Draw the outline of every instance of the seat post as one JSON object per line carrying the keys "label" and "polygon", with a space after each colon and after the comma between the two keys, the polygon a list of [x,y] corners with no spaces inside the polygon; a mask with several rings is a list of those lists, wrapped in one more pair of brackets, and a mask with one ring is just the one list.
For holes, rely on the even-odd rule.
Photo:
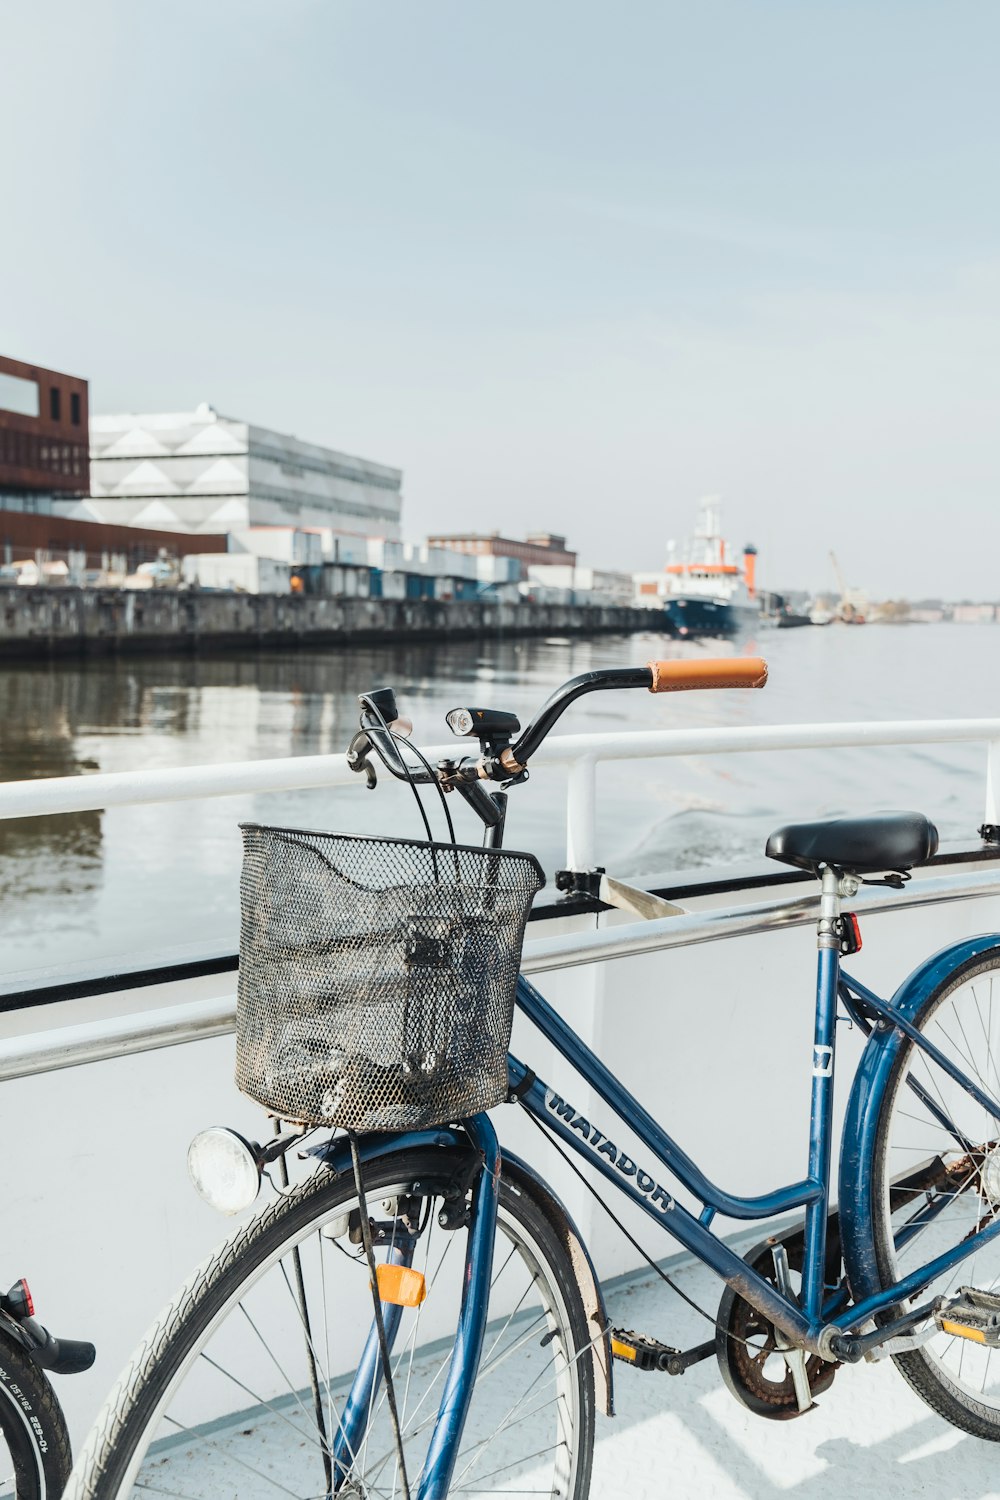
{"label": "seat post", "polygon": [[840,938],[837,926],[841,912],[840,904],[841,890],[840,872],[830,866],[824,866],[822,870],[822,886],[819,916],[817,924],[817,946],[820,950],[831,949],[840,952]]}

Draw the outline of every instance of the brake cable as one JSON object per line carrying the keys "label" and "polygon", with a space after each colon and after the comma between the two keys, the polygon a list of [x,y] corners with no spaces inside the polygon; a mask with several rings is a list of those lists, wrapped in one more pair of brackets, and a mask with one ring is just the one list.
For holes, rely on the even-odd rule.
{"label": "brake cable", "polygon": [[[632,1234],[563,1147],[556,1136],[552,1133],[532,1114],[525,1107],[522,1100],[518,1100],[526,1115],[590,1192],[624,1236],[637,1251],[652,1270],[688,1305],[719,1332],[720,1326],[716,1316],[708,1312],[690,1297],[657,1263]],[[722,1330],[734,1342],[750,1347],[747,1342],[727,1330]]]}
{"label": "brake cable", "polygon": [[[367,699],[363,699],[366,708],[377,718],[382,729],[391,741],[400,744],[413,751],[428,773],[440,799],[448,829],[450,841],[453,845],[457,842],[454,827],[445,794],[438,778],[421,750],[410,740],[390,728],[378,706]],[[435,842],[428,818],[411,769],[404,754],[397,752],[398,758],[415,799],[424,825],[428,840],[431,844]]]}

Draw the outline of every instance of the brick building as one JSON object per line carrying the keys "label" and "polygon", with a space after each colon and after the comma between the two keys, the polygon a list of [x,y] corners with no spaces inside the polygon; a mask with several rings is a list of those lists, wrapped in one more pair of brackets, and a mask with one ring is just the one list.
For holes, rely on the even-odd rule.
{"label": "brick building", "polygon": [[0,355],[0,510],[45,511],[53,496],[84,496],[89,490],[88,381]]}
{"label": "brick building", "polygon": [[514,558],[522,564],[522,578],[527,578],[529,567],[533,565],[559,565],[572,568],[576,563],[577,553],[566,550],[566,537],[545,532],[532,533],[523,541],[503,537],[498,531],[486,535],[473,533],[444,535],[435,535],[428,538],[428,545],[476,555]]}
{"label": "brick building", "polygon": [[0,507],[0,567],[32,558],[66,562],[71,553],[80,557],[82,568],[95,571],[105,568],[110,557],[124,562],[124,571],[133,572],[140,564],[155,561],[162,552],[172,559],[191,553],[226,553],[228,540],[225,534],[201,534],[196,537],[171,532],[76,520],[52,514],[4,510]]}

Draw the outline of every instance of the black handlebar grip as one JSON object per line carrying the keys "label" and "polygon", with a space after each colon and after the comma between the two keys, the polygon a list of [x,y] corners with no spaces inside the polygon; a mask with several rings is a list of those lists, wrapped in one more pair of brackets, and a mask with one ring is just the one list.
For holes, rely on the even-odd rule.
{"label": "black handlebar grip", "polygon": [[55,1338],[47,1329],[37,1328],[44,1338],[28,1351],[32,1360],[43,1369],[62,1374],[82,1373],[92,1367],[96,1357],[96,1347],[89,1342]]}
{"label": "black handlebar grip", "polygon": [[96,1358],[96,1347],[90,1342],[65,1339],[59,1339],[57,1361],[49,1367],[56,1373],[70,1374],[83,1372],[91,1368]]}

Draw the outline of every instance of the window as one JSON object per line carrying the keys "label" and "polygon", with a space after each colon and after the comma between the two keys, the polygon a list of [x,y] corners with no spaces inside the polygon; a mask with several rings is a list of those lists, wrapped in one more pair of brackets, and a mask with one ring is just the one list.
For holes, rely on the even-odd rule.
{"label": "window", "polygon": [[53,386],[50,389],[50,416],[52,421],[59,421],[61,416],[61,393],[59,387]]}
{"label": "window", "polygon": [[79,426],[81,421],[81,404],[79,392],[72,392],[70,396],[70,409],[71,423],[76,426]]}
{"label": "window", "polygon": [[23,415],[35,417],[39,416],[39,389],[36,381],[0,372],[0,408]]}

